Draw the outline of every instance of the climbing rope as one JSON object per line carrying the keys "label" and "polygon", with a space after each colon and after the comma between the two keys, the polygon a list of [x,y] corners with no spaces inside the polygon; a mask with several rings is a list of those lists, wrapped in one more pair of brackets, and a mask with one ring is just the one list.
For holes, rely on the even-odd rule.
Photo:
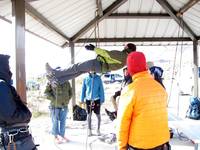
{"label": "climbing rope", "polygon": [[[175,73],[176,61],[177,57],[178,45],[179,45],[178,40],[176,44],[176,48],[175,52],[173,66],[172,72],[172,76],[171,80],[172,78],[171,83],[170,90],[168,99],[167,106],[169,106],[169,103],[171,99],[172,90],[173,84],[175,77]],[[179,38],[180,36],[180,34],[181,26],[179,26],[178,35]]]}
{"label": "climbing rope", "polygon": [[[180,101],[180,80],[181,74],[182,64],[182,60],[183,46],[183,40],[181,43],[180,57],[179,66],[179,73],[178,88],[178,97],[177,112],[177,116],[179,116]],[[184,25],[182,20],[180,23],[182,23],[183,28],[184,30]],[[182,32],[182,36],[183,38],[184,31],[183,29]],[[180,19],[183,20],[183,19],[184,18]]]}
{"label": "climbing rope", "polygon": [[[98,46],[99,42],[99,23],[98,20],[95,24],[94,30],[95,34],[95,40],[96,38],[95,42],[95,46],[98,47],[99,45]],[[94,104],[94,100],[92,98],[93,94],[94,82],[94,74],[92,77],[91,95],[90,106],[90,114],[91,116],[90,115],[91,118],[89,119],[92,119],[92,105]],[[91,129],[89,129],[87,126],[87,130],[86,145],[86,150],[87,150],[88,146],[88,136],[89,130],[93,130],[92,129],[92,123],[91,124]],[[95,12],[95,16],[97,17],[98,15],[98,6]],[[91,144],[94,142],[92,141],[89,146],[90,148],[90,150],[92,150]],[[88,118],[89,118],[88,116],[87,120],[88,122]],[[89,121],[93,122],[91,120]],[[95,65],[94,63],[93,66]],[[94,66],[93,68],[95,68]],[[95,69],[94,70],[95,72]]]}

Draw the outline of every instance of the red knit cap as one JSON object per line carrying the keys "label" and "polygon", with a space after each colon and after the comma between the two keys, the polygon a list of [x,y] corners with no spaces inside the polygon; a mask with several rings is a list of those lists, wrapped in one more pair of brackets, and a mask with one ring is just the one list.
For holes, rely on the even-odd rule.
{"label": "red knit cap", "polygon": [[146,60],[145,55],[141,52],[132,52],[128,55],[127,59],[127,63],[128,71],[131,76],[139,72],[146,71],[147,69]]}

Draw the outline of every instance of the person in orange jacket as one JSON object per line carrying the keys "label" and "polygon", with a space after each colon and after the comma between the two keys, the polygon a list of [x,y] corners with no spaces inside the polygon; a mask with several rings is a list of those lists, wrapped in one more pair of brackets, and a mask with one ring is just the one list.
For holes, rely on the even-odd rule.
{"label": "person in orange jacket", "polygon": [[167,100],[167,94],[165,89],[157,81],[153,79],[152,75],[148,72],[145,55],[141,52],[133,52],[128,55],[127,62],[128,71],[134,81],[123,89],[121,95],[119,102],[117,122],[117,141],[119,150],[139,150],[143,149],[160,150],[169,150],[170,146],[168,142],[170,138],[168,123]]}

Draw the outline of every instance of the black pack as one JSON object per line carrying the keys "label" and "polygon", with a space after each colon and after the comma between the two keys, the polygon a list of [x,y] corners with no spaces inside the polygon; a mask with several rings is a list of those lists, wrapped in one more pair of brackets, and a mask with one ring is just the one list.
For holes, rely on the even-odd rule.
{"label": "black pack", "polygon": [[191,119],[200,120],[200,99],[197,97],[193,98],[190,99],[190,104],[186,114],[186,118],[187,117]]}
{"label": "black pack", "polygon": [[73,108],[73,120],[82,121],[88,120],[87,119],[87,114],[86,110],[77,105],[76,104]]}

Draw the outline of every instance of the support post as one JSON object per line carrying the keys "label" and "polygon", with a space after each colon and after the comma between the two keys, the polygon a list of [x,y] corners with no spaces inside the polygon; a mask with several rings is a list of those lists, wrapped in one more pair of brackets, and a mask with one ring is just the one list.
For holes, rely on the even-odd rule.
{"label": "support post", "polygon": [[[76,96],[75,83],[75,79],[73,79],[71,80],[72,86],[73,95],[72,98],[72,109],[73,107],[76,103]],[[74,43],[72,42],[69,43],[71,55],[71,64],[74,64],[75,63],[74,56]]]}
{"label": "support post", "polygon": [[12,16],[13,18],[12,22],[13,30],[13,35],[14,41],[13,41],[15,53],[15,61],[16,59],[15,66],[16,70],[15,71],[16,75],[15,80],[16,78],[16,88],[18,93],[23,101],[26,102],[26,86],[25,61],[25,1],[23,0],[12,0]]}
{"label": "support post", "polygon": [[193,40],[193,57],[194,71],[194,93],[193,91],[194,97],[198,97],[198,81],[199,75],[198,72],[199,74],[198,67],[198,49],[197,51],[198,47],[198,41],[197,40]]}

